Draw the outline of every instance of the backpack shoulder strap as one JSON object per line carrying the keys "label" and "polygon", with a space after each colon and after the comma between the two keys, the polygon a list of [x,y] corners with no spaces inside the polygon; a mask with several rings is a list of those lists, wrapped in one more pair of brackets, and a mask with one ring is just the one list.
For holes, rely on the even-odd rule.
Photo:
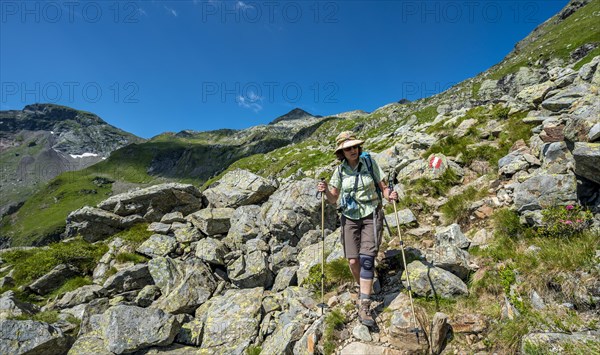
{"label": "backpack shoulder strap", "polygon": [[373,169],[373,165],[371,155],[365,152],[363,156],[369,172],[375,185],[376,190],[380,201],[382,201],[382,192],[379,185],[378,186],[378,181],[376,181],[375,176]]}

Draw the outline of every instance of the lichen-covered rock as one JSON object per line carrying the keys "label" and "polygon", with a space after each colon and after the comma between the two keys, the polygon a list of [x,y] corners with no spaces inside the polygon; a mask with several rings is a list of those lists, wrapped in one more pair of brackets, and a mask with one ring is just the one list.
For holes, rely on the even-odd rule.
{"label": "lichen-covered rock", "polygon": [[67,293],[57,302],[57,307],[62,308],[68,308],[76,306],[81,304],[90,302],[92,300],[103,296],[104,292],[103,288],[98,285],[87,285],[79,288],[73,291]]}
{"label": "lichen-covered rock", "polygon": [[[405,225],[418,221],[414,215],[411,210],[407,208],[407,209],[398,210],[398,220],[401,225]],[[385,215],[386,222],[390,228],[395,228],[397,225],[397,221],[395,213]]]}
{"label": "lichen-covered rock", "polygon": [[232,208],[206,208],[185,217],[190,221],[203,233],[209,236],[220,234],[226,234],[230,228],[230,221],[234,211],[236,211]]}
{"label": "lichen-covered rock", "polygon": [[276,183],[245,170],[237,169],[229,172],[209,188],[203,192],[212,207],[230,207],[235,208],[245,205],[258,204],[264,202],[277,188]]}
{"label": "lichen-covered rock", "polygon": [[0,354],[37,354],[41,355],[62,354],[66,353],[70,344],[68,339],[59,328],[53,326],[43,322],[28,320],[0,320]]}
{"label": "lichen-covered rock", "polygon": [[176,249],[177,245],[177,240],[170,236],[159,234],[153,234],[139,246],[136,250],[138,253],[143,254],[151,258],[165,256],[171,253]]}
{"label": "lichen-covered rock", "polygon": [[199,241],[195,244],[195,253],[196,257],[208,263],[215,265],[225,265],[223,257],[227,254],[228,250],[224,243],[216,239],[212,238],[206,238]]}
{"label": "lichen-covered rock", "polygon": [[138,350],[152,346],[165,346],[171,344],[174,340],[180,329],[180,325],[174,316],[166,313],[159,309],[141,308],[136,306],[118,305],[108,309],[104,315],[103,338],[105,342],[106,349],[117,354],[129,353]]}
{"label": "lichen-covered rock", "polygon": [[312,355],[317,354],[317,345],[319,341],[323,334],[323,325],[325,320],[325,316],[321,316],[308,328],[302,337],[298,340],[294,346],[293,351],[294,354],[303,355]]}
{"label": "lichen-covered rock", "polygon": [[200,231],[194,226],[186,226],[188,227],[178,228],[174,229],[175,240],[180,243],[190,243],[198,241],[204,237]]}
{"label": "lichen-covered rock", "polygon": [[48,273],[39,278],[26,287],[27,289],[35,293],[40,295],[44,295],[59,287],[68,279],[80,274],[80,270],[74,266],[69,264],[60,264],[55,267]]}
{"label": "lichen-covered rock", "polygon": [[526,103],[530,108],[534,108],[542,102],[545,96],[550,90],[554,88],[554,84],[550,81],[546,81],[546,82],[530,86],[525,88],[517,95],[517,99],[518,99]]}
{"label": "lichen-covered rock", "polygon": [[575,173],[586,178],[587,179],[593,181],[598,184],[600,184],[600,143],[592,143],[576,142],[573,152],[573,156],[575,160]]}
{"label": "lichen-covered rock", "polygon": [[297,274],[298,266],[292,266],[290,267],[285,267],[280,270],[279,271],[276,276],[272,288],[272,290],[276,292],[285,290],[289,286],[297,284]]}
{"label": "lichen-covered rock", "polygon": [[540,104],[544,109],[555,112],[570,108],[572,104],[580,98],[584,96],[589,92],[590,88],[588,84],[581,84],[564,90],[560,90],[555,94],[551,96],[549,92],[548,97]]}
{"label": "lichen-covered rock", "polygon": [[136,297],[135,302],[138,306],[143,307],[147,307],[151,305],[153,301],[157,299],[161,295],[160,288],[155,285],[147,285],[140,291]]}
{"label": "lichen-covered rock", "polygon": [[453,245],[446,244],[444,245],[437,245],[432,250],[425,252],[427,260],[436,266],[452,273],[463,280],[467,279],[471,269],[469,266],[469,253]]}
{"label": "lichen-covered rock", "polygon": [[291,354],[292,352],[294,343],[301,338],[304,332],[304,324],[299,321],[293,321],[289,323],[280,323],[275,332],[268,337],[262,344],[262,351],[266,354]]}
{"label": "lichen-covered rock", "polygon": [[200,346],[202,341],[202,333],[204,326],[202,319],[194,318],[190,321],[182,324],[181,329],[175,340],[178,343],[196,346]]}
{"label": "lichen-covered rock", "polygon": [[132,267],[122,270],[107,279],[103,286],[104,289],[110,294],[116,294],[129,291],[142,289],[144,286],[153,284],[154,282],[149,272],[147,264],[137,264]]}
{"label": "lichen-covered rock", "polygon": [[85,241],[92,243],[104,239],[136,224],[144,221],[141,215],[132,215],[125,217],[120,216],[114,213],[98,208],[86,206],[68,214],[66,221],[66,228],[65,233],[67,237],[73,237],[80,234]]}
{"label": "lichen-covered rock", "polygon": [[552,175],[541,172],[516,186],[514,192],[514,202],[516,209],[520,212],[528,210],[538,210],[559,205],[565,205],[573,203],[577,200],[577,183],[574,174],[556,174]]}
{"label": "lichen-covered rock", "polygon": [[16,297],[14,291],[10,290],[3,293],[0,298],[0,319],[4,319],[21,316],[28,315],[32,315],[38,312],[40,308],[35,305],[20,301]]}
{"label": "lichen-covered rock", "polygon": [[[321,200],[315,197],[316,186],[319,181],[306,178],[301,180],[292,182],[288,185],[281,187],[263,204],[261,212],[268,230],[279,241],[289,241],[292,246],[295,246],[303,235],[317,225],[321,225]],[[325,228],[333,230],[335,227],[337,217],[334,206],[327,204],[325,214]]]}
{"label": "lichen-covered rock", "polygon": [[261,216],[261,207],[257,205],[248,205],[239,207],[235,210],[231,217],[231,226],[224,241],[230,249],[235,249],[239,248],[249,240],[261,236],[263,232],[262,231],[264,227],[264,222]]}
{"label": "lichen-covered rock", "polygon": [[498,162],[499,173],[508,176],[512,176],[517,172],[522,171],[532,166],[540,166],[541,162],[534,156],[530,153],[529,149],[525,148],[521,148],[513,151],[501,158]]}
{"label": "lichen-covered rock", "polygon": [[468,249],[471,242],[462,232],[458,224],[454,223],[446,227],[437,228],[435,236],[435,245],[441,246],[446,245],[452,245],[457,247],[461,249]]}
{"label": "lichen-covered rock", "polygon": [[160,298],[152,304],[152,308],[160,308],[166,312],[174,314],[185,313],[191,314],[202,304],[208,300],[216,288],[217,283],[210,269],[202,261],[195,259],[188,259],[181,266],[183,276],[177,280],[175,285],[171,291]]}
{"label": "lichen-covered rock", "polygon": [[100,330],[97,330],[78,337],[73,345],[69,350],[68,355],[114,355],[114,353],[106,349]]}
{"label": "lichen-covered rock", "polygon": [[575,165],[575,161],[572,154],[564,141],[562,142],[556,142],[544,145],[542,152],[542,169],[549,174],[564,174],[574,170]]}
{"label": "lichen-covered rock", "polygon": [[266,288],[271,286],[273,281],[273,275],[271,271],[268,267],[267,253],[257,250],[246,255],[242,255],[228,267],[228,276],[230,279],[237,287],[244,288],[264,287]]}
{"label": "lichen-covered rock", "polygon": [[591,331],[575,332],[570,334],[562,333],[554,333],[550,332],[546,333],[531,333],[524,336],[521,342],[521,353],[527,353],[527,349],[532,347],[536,348],[543,345],[550,353],[563,353],[569,348],[577,348],[577,344],[581,344],[584,349],[586,344],[597,344],[600,338],[600,331],[594,330],[589,330]]}
{"label": "lichen-covered rock", "polygon": [[204,324],[201,349],[210,353],[217,352],[231,354],[243,354],[245,350],[254,340],[257,335],[261,317],[261,301],[263,297],[263,287],[249,289],[229,290],[222,296],[213,297],[196,311],[196,315]]}
{"label": "lichen-covered rock", "polygon": [[[455,275],[443,269],[430,265],[428,265],[420,261],[412,261],[407,267],[410,276],[411,286],[414,293],[420,296],[431,296],[435,292],[438,297],[449,298],[462,295],[468,295],[468,289],[466,284],[459,278]],[[406,279],[406,270],[403,274],[403,279]]]}
{"label": "lichen-covered rock", "polygon": [[[321,263],[322,241],[309,246],[300,251],[297,258],[298,264],[297,277],[298,285],[302,285],[304,281],[309,274],[310,269],[315,265]],[[340,244],[339,240],[340,238],[339,230],[336,232],[332,233],[325,238],[325,255],[333,254],[336,244]]]}
{"label": "lichen-covered rock", "polygon": [[179,266],[182,262],[178,259],[174,259],[167,257],[162,257],[160,258],[154,258],[148,262],[148,270],[153,280],[153,283],[160,288],[162,295],[166,295],[170,293],[182,276],[182,272]]}
{"label": "lichen-covered rock", "polygon": [[184,216],[202,208],[202,195],[196,187],[190,184],[170,183],[165,183],[112,196],[99,204],[98,207],[104,210],[109,211],[121,216],[127,216],[133,214],[145,216],[152,212],[153,218],[147,220],[157,222],[166,214],[172,212],[181,212]]}

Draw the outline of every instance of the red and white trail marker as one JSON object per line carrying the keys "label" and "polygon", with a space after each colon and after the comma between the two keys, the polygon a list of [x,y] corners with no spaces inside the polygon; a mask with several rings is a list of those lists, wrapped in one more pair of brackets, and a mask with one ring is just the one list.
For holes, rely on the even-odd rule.
{"label": "red and white trail marker", "polygon": [[438,157],[434,156],[432,156],[429,161],[429,165],[431,169],[432,167],[432,173],[435,174],[435,170],[440,168],[442,163],[442,159]]}

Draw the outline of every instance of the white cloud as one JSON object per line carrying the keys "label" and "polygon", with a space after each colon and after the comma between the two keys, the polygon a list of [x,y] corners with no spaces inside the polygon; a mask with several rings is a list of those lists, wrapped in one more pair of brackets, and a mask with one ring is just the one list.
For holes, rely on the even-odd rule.
{"label": "white cloud", "polygon": [[166,6],[164,6],[165,10],[167,10],[167,12],[171,15],[175,17],[178,17],[178,15],[177,11],[173,9]]}
{"label": "white cloud", "polygon": [[255,8],[251,5],[247,4],[242,1],[238,0],[236,4],[236,8],[239,9],[244,10],[249,9],[253,9]]}
{"label": "white cloud", "polygon": [[256,113],[262,110],[263,106],[260,104],[263,99],[251,90],[247,95],[247,97],[240,95],[237,96],[236,101],[238,104],[238,106],[248,109],[250,109]]}

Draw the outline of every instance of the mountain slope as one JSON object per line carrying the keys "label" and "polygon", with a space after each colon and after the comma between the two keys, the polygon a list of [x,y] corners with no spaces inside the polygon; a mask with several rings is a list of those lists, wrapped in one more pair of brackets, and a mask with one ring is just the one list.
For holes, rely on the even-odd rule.
{"label": "mountain slope", "polygon": [[25,200],[36,187],[64,172],[80,170],[105,159],[115,150],[132,143],[144,140],[110,125],[94,114],[52,104],[33,104],[25,106],[23,110],[0,111],[0,163],[2,170],[0,185],[0,214],[4,215],[13,206]]}

